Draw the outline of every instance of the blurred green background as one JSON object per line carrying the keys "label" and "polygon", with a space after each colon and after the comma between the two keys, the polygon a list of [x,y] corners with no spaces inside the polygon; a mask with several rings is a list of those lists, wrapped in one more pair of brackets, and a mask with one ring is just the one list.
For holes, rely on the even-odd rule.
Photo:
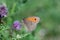
{"label": "blurred green background", "polygon": [[[32,34],[30,34],[27,36],[23,38],[17,39],[14,37],[16,37],[16,33],[20,34],[25,34],[26,32],[23,33],[22,30],[21,33],[19,33],[21,31],[18,32],[16,32],[12,35],[14,35],[13,38],[14,38],[17,40],[41,40],[40,33],[39,34],[40,30],[40,29],[44,29],[49,32],[45,32],[47,33],[43,39],[43,40],[59,40],[60,36],[57,35],[60,35],[60,0],[0,0],[0,2],[6,3],[8,10],[8,12],[9,10],[8,15],[6,19],[8,20],[3,20],[7,22],[6,25],[1,26],[0,30],[1,28],[0,35],[0,36],[3,35],[3,37],[0,37],[1,39],[0,40],[13,40],[8,36],[9,34],[9,32],[5,32],[7,28],[8,30],[12,24],[14,20],[19,20],[20,22],[23,18],[31,16],[36,16],[40,17],[41,21],[40,19],[39,25],[38,23],[36,30],[32,33],[34,34],[35,33],[34,37]],[[57,39],[55,39],[55,38],[56,38]]]}

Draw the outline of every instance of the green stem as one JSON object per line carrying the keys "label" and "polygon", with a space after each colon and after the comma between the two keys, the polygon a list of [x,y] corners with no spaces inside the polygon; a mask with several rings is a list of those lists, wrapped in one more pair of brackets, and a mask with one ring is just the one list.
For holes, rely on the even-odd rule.
{"label": "green stem", "polygon": [[11,16],[13,14],[16,6],[16,3],[14,3],[11,10]]}

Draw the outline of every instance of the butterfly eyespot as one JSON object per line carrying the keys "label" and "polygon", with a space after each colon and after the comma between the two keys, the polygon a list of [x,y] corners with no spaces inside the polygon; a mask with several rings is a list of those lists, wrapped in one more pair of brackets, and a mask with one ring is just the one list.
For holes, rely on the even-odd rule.
{"label": "butterfly eyespot", "polygon": [[36,17],[34,20],[36,21]]}

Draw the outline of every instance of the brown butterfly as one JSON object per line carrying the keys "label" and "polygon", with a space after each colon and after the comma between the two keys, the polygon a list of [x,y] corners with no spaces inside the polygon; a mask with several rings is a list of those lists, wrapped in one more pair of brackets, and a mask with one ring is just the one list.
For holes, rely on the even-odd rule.
{"label": "brown butterfly", "polygon": [[24,17],[23,22],[26,27],[24,28],[28,29],[26,30],[30,32],[35,30],[38,23],[39,23],[40,19],[39,17],[33,16],[31,17],[25,18]]}

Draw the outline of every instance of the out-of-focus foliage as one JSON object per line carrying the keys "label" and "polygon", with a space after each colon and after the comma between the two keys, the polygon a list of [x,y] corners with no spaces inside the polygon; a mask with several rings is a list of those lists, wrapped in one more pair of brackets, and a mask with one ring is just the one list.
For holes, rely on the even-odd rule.
{"label": "out-of-focus foliage", "polygon": [[[0,40],[12,40],[12,38],[18,40],[40,40],[41,39],[40,36],[40,32],[39,34],[41,28],[42,29],[46,29],[46,31],[48,31],[44,38],[42,39],[47,40],[59,40],[59,38],[60,36],[57,35],[60,35],[60,4],[60,0],[0,0],[0,4],[1,2],[6,3],[6,4],[8,8],[8,12],[9,10],[7,18],[4,18],[4,21],[7,23],[4,25],[0,26]],[[36,16],[40,17],[41,20],[40,21],[38,25],[37,26],[36,30],[30,34],[28,33],[26,33],[25,29],[24,28],[20,31],[13,31],[13,37],[11,38],[9,34],[10,34],[10,32],[6,30],[10,30],[11,27],[13,22],[16,20],[17,20],[21,21],[23,18],[28,17],[30,16]],[[24,36],[26,34],[29,34],[25,37],[17,39],[16,36],[18,33],[21,37],[22,34]],[[6,19],[7,19],[7,20],[6,21]],[[34,36],[34,34],[35,34],[35,35]],[[56,38],[58,39],[55,39]]]}

